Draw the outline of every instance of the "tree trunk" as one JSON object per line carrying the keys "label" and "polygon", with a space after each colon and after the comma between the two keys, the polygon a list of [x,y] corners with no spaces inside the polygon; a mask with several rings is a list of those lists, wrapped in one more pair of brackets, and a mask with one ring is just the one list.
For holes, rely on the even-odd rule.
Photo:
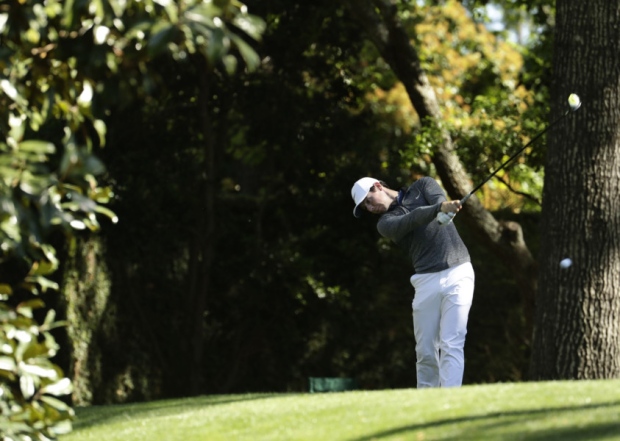
{"label": "tree trunk", "polygon": [[[343,0],[348,6],[350,11],[360,23],[385,60],[389,64],[405,87],[422,125],[436,125],[442,118],[437,98],[420,63],[419,57],[397,15],[396,6],[388,0]],[[514,276],[521,294],[528,322],[532,324],[533,312],[532,306],[537,287],[537,265],[524,240],[521,226],[515,222],[498,222],[482,205],[474,195],[467,203],[460,216],[476,234],[480,240],[494,252],[507,266]],[[471,181],[454,150],[450,136],[445,130],[442,137],[444,141],[434,147],[433,162],[444,186],[451,198],[460,199],[472,189]]]}
{"label": "tree trunk", "polygon": [[198,192],[202,199],[198,203],[198,211],[197,216],[199,220],[196,240],[192,246],[192,255],[189,296],[190,296],[188,315],[191,319],[191,324],[189,376],[189,392],[193,395],[203,394],[204,380],[205,315],[210,287],[213,259],[215,251],[215,197],[216,191],[215,168],[215,139],[213,123],[209,113],[210,93],[210,78],[212,70],[203,56],[196,56],[195,62],[200,80],[200,87],[198,104],[199,116],[202,127],[202,138],[204,157],[204,187]]}
{"label": "tree trunk", "polygon": [[[579,93],[583,103],[582,108],[567,118],[550,133],[544,190],[542,235],[540,292],[537,301],[536,328],[533,345],[531,373],[533,379],[579,379],[616,378],[620,376],[620,250],[620,198],[620,82],[620,0],[595,0],[587,2],[558,0],[554,61],[555,86],[553,92],[556,116],[566,110],[566,98],[571,92]],[[558,263],[566,257],[572,259],[572,266],[563,270]]]}
{"label": "tree trunk", "polygon": [[[60,298],[61,306],[70,325],[67,328],[67,334],[69,350],[69,365],[68,374],[74,385],[72,401],[75,406],[90,405],[96,402],[95,391],[105,387],[103,376],[103,359],[102,348],[99,342],[104,338],[112,340],[116,337],[114,321],[105,315],[109,307],[110,283],[108,269],[104,262],[100,237],[86,239],[78,238],[73,241],[64,260],[62,292]],[[107,333],[103,323],[107,325]]]}

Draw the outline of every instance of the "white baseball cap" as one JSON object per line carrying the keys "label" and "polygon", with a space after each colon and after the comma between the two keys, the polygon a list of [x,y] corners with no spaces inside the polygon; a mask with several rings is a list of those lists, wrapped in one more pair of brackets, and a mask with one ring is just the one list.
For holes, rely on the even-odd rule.
{"label": "white baseball cap", "polygon": [[351,192],[352,196],[355,206],[353,211],[353,215],[357,218],[361,217],[362,213],[360,205],[364,200],[368,194],[370,190],[375,183],[380,182],[376,179],[369,177],[364,177],[355,182],[352,188]]}

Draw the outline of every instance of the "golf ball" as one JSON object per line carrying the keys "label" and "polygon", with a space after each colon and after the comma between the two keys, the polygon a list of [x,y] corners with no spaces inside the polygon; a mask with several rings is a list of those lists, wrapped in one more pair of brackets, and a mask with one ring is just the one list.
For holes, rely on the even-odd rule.
{"label": "golf ball", "polygon": [[569,268],[572,264],[572,260],[570,258],[566,258],[562,260],[561,259],[560,266],[563,269]]}
{"label": "golf ball", "polygon": [[574,94],[570,94],[568,98],[569,105],[574,108],[576,108],[580,103],[580,99],[578,95],[573,93]]}

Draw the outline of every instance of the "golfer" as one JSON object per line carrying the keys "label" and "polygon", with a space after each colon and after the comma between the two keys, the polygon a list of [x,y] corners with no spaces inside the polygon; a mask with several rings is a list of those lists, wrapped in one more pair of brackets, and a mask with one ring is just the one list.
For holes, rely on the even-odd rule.
{"label": "golfer", "polygon": [[464,369],[464,348],[469,310],[472,302],[475,278],[468,251],[452,222],[444,226],[440,225],[436,219],[439,212],[456,213],[461,209],[460,200],[448,201],[438,183],[430,177],[421,178],[408,187],[398,191],[391,189],[383,182],[367,176],[354,183],[351,193],[355,204],[353,215],[359,218],[364,210],[380,216],[377,225],[378,232],[407,251],[412,261],[414,272],[410,280],[415,292],[413,303],[413,324],[416,343],[416,357],[417,387],[461,387]]}

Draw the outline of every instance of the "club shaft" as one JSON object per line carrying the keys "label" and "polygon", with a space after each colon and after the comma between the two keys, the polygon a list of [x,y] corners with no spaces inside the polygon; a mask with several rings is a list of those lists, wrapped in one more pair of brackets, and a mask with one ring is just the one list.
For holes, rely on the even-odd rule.
{"label": "club shaft", "polygon": [[555,120],[533,138],[527,143],[518,151],[509,158],[494,171],[483,181],[479,184],[467,195],[461,200],[461,206],[478,190],[483,186],[491,179],[510,162],[523,152],[523,151],[537,140],[551,128],[563,118],[571,112],[569,110]]}

